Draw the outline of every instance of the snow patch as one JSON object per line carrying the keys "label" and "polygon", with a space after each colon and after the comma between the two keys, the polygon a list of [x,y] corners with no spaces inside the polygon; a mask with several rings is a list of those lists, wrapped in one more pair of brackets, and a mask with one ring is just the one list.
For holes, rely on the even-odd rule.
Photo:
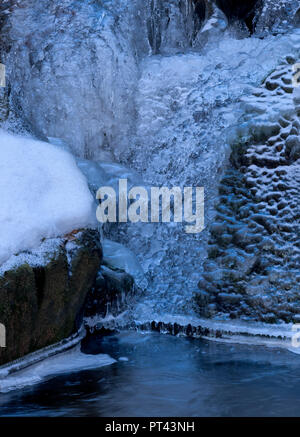
{"label": "snow patch", "polygon": [[41,382],[47,378],[67,373],[77,372],[82,370],[95,369],[115,363],[117,361],[105,354],[95,355],[87,355],[80,352],[80,345],[78,345],[69,351],[56,355],[28,368],[0,379],[0,392],[3,393],[18,389]]}

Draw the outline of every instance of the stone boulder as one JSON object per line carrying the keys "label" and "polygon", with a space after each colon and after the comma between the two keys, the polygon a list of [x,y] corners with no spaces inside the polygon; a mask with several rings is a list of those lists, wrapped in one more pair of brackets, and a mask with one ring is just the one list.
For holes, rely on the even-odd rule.
{"label": "stone boulder", "polygon": [[94,230],[84,230],[74,232],[64,237],[53,240],[45,240],[39,249],[26,253],[22,253],[13,257],[12,266],[9,270],[3,271],[3,265],[0,269],[0,323],[6,327],[6,348],[0,348],[0,366],[25,355],[55,343],[69,336],[79,328],[82,320],[84,304],[88,293],[94,285],[102,259],[102,251],[98,232]]}

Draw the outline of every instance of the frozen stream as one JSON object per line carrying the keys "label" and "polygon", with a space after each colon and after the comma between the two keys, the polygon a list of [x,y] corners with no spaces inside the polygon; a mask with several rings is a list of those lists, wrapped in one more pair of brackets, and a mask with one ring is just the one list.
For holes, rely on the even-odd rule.
{"label": "frozen stream", "polygon": [[[300,372],[299,357],[283,350],[252,346],[227,345],[195,339],[178,338],[156,334],[139,334],[125,332],[119,335],[103,338],[94,338],[84,345],[85,352],[110,354],[116,361],[113,365],[97,368],[97,355],[87,355],[87,366],[94,361],[95,368],[55,376],[31,387],[5,394],[0,394],[0,416],[182,416],[300,416]],[[99,357],[99,367],[104,359]],[[69,360],[65,362],[66,367],[71,364]]]}

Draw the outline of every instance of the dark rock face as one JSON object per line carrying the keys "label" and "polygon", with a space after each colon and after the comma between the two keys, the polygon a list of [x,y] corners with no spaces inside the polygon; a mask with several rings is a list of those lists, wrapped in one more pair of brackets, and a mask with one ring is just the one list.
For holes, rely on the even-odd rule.
{"label": "dark rock face", "polygon": [[[102,251],[99,241],[99,235],[97,231],[87,230],[76,234],[71,234],[63,239],[60,246],[53,252],[52,257],[46,265],[39,267],[33,267],[28,264],[24,264],[17,268],[6,272],[0,279],[0,322],[6,326],[6,348],[0,348],[0,365],[21,357],[27,354],[57,342],[71,335],[80,325],[83,313],[83,307],[87,294],[94,284],[102,259]],[[71,241],[72,250],[68,250],[68,245]]]}
{"label": "dark rock face", "polygon": [[294,97],[294,109],[292,93],[291,64],[295,62],[291,57],[287,57],[287,61],[267,77],[262,86],[253,96],[253,104],[258,112],[270,105],[266,102],[288,102],[286,113],[277,121],[265,123],[253,130],[250,140],[232,145],[231,166],[226,172],[219,189],[220,195],[216,218],[210,229],[211,235],[208,251],[209,255],[199,284],[200,291],[195,296],[197,310],[200,315],[205,317],[226,316],[270,323],[287,322],[299,322],[300,316],[300,229],[299,225],[300,177],[299,165],[300,149],[300,125],[299,118],[300,98]]}
{"label": "dark rock face", "polygon": [[300,27],[300,8],[299,8],[296,13],[294,17],[294,24],[298,27]]}
{"label": "dark rock face", "polygon": [[159,4],[158,6],[154,1],[150,1],[150,15],[147,21],[147,25],[148,39],[150,45],[153,53],[159,53],[162,40],[162,6]]}
{"label": "dark rock face", "polygon": [[259,1],[260,0],[242,0],[244,1],[236,0],[216,0],[216,3],[219,8],[224,12],[229,19],[233,19],[235,18],[240,19],[244,19],[246,18],[248,14],[252,13]]}
{"label": "dark rock face", "polygon": [[256,9],[260,3],[260,0],[242,0],[244,1],[236,0],[216,0],[217,6],[224,12],[227,17],[229,21],[233,21],[237,20],[244,21],[248,28],[251,33],[254,29],[254,20]]}
{"label": "dark rock face", "polygon": [[0,90],[0,123],[6,121],[7,117],[8,119],[9,111],[9,98],[7,89],[3,87],[1,87]]}
{"label": "dark rock face", "polygon": [[114,316],[118,315],[127,308],[127,298],[134,295],[134,280],[130,275],[123,271],[102,266],[99,272],[94,286],[88,295],[84,313],[85,317],[91,317],[98,315],[104,317],[108,314]]}
{"label": "dark rock face", "polygon": [[247,0],[243,1],[235,0],[193,0],[194,4],[194,10],[196,19],[195,24],[196,30],[198,30],[207,17],[211,14],[213,10],[212,5],[215,4],[226,16],[230,24],[231,23],[238,21],[245,23],[250,33],[253,33],[255,29],[255,18],[260,7],[263,1],[259,0]]}
{"label": "dark rock face", "polygon": [[195,12],[201,22],[202,22],[205,20],[206,14],[206,1],[204,0],[194,0],[195,8]]}

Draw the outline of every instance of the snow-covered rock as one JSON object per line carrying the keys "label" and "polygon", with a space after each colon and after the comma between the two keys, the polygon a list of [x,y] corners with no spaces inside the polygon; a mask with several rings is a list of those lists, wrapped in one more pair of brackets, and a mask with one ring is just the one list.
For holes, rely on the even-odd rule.
{"label": "snow-covered rock", "polygon": [[85,178],[76,165],[75,159],[67,152],[51,144],[11,135],[0,129],[0,197],[1,201],[0,216],[0,265],[11,256],[22,251],[38,246],[43,238],[49,238],[61,236],[75,229],[91,226],[95,224],[94,202]]}

